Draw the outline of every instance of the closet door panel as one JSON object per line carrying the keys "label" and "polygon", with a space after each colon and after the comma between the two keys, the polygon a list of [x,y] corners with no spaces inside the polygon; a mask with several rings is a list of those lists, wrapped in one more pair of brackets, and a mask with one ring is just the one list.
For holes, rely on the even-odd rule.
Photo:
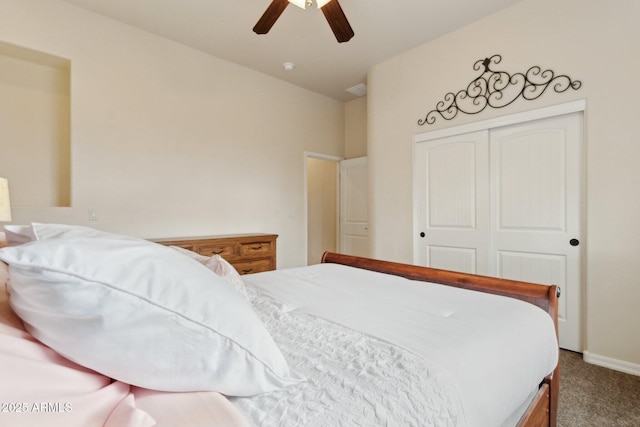
{"label": "closet door panel", "polygon": [[492,141],[492,149],[497,150],[497,172],[498,230],[543,231],[564,231],[566,227],[565,186],[565,153],[567,149],[563,129],[552,129],[543,131],[519,134],[501,138],[497,141]]}
{"label": "closet door panel", "polygon": [[419,144],[416,148],[416,160],[415,169],[417,181],[421,183],[417,188],[420,194],[416,195],[416,232],[419,236],[417,255],[420,264],[436,268],[479,274],[487,274],[488,236],[488,132],[482,131]]}
{"label": "closet door panel", "polygon": [[494,211],[491,222],[490,274],[505,278],[561,286],[563,294],[559,300],[559,328],[562,347],[576,351],[582,351],[582,340],[580,324],[581,294],[581,247],[570,244],[572,239],[581,240],[581,166],[582,160],[581,145],[582,114],[575,113],[562,116],[499,128],[490,132],[492,207]]}
{"label": "closet door panel", "polygon": [[458,141],[445,144],[434,145],[429,151],[427,158],[428,182],[428,211],[429,229],[447,229],[472,230],[476,228],[476,175],[477,171],[476,162],[476,147],[474,141]]}

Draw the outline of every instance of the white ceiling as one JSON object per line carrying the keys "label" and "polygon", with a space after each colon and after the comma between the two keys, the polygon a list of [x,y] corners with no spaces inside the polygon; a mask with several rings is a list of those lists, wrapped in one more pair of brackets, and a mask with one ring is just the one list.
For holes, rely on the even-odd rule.
{"label": "white ceiling", "polygon": [[[67,2],[258,71],[338,100],[347,101],[357,97],[345,91],[350,87],[366,82],[367,72],[372,66],[516,3],[522,0],[338,0],[356,35],[347,43],[338,43],[323,15],[315,6],[303,10],[290,3],[268,34],[259,36],[251,30],[272,0],[62,0]],[[285,61],[295,63],[295,70],[285,71],[282,65]]]}

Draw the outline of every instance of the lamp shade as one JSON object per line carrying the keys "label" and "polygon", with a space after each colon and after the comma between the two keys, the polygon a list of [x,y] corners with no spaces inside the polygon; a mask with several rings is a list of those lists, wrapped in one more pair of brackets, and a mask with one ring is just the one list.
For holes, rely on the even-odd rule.
{"label": "lamp shade", "polygon": [[[313,3],[309,0],[287,0],[291,3],[305,10],[307,5],[311,5]],[[331,1],[332,0],[316,0],[316,4],[318,9],[322,8],[325,5]]]}
{"label": "lamp shade", "polygon": [[5,178],[0,178],[0,221],[6,222],[11,221],[11,213],[9,193],[8,180]]}

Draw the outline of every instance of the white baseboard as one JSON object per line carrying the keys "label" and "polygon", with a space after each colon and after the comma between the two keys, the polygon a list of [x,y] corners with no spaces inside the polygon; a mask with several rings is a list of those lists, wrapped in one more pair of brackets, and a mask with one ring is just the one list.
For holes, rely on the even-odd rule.
{"label": "white baseboard", "polygon": [[584,351],[583,354],[583,358],[585,362],[590,363],[626,373],[635,375],[640,377],[640,365],[603,356]]}

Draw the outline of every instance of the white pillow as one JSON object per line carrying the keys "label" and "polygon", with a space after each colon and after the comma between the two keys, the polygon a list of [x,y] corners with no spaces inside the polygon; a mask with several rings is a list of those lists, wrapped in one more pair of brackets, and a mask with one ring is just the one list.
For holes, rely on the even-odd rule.
{"label": "white pillow", "polygon": [[36,239],[31,226],[27,225],[8,225],[4,227],[5,236],[8,246],[14,246],[22,244],[27,243]]}
{"label": "white pillow", "polygon": [[216,254],[211,257],[204,265],[210,269],[232,286],[246,298],[248,298],[245,285],[236,269],[227,261],[221,256]]}
{"label": "white pillow", "polygon": [[173,249],[201,263],[223,279],[232,286],[246,298],[248,298],[246,291],[246,287],[239,274],[235,268],[231,264],[218,254],[208,257],[178,246],[169,246]]}
{"label": "white pillow", "polygon": [[167,391],[215,391],[234,396],[246,396],[283,388],[300,380],[292,375],[282,354],[248,302],[223,280],[207,269],[169,248],[140,239],[97,231],[89,228],[48,224],[33,224],[34,232],[39,240],[19,246],[0,249],[0,259],[9,264],[12,290],[11,304],[31,334],[67,358],[96,371],[124,382],[146,388]]}
{"label": "white pillow", "polygon": [[193,251],[177,246],[169,246],[169,247],[182,254],[194,260],[195,260],[204,265],[209,259],[210,257],[205,256]]}

